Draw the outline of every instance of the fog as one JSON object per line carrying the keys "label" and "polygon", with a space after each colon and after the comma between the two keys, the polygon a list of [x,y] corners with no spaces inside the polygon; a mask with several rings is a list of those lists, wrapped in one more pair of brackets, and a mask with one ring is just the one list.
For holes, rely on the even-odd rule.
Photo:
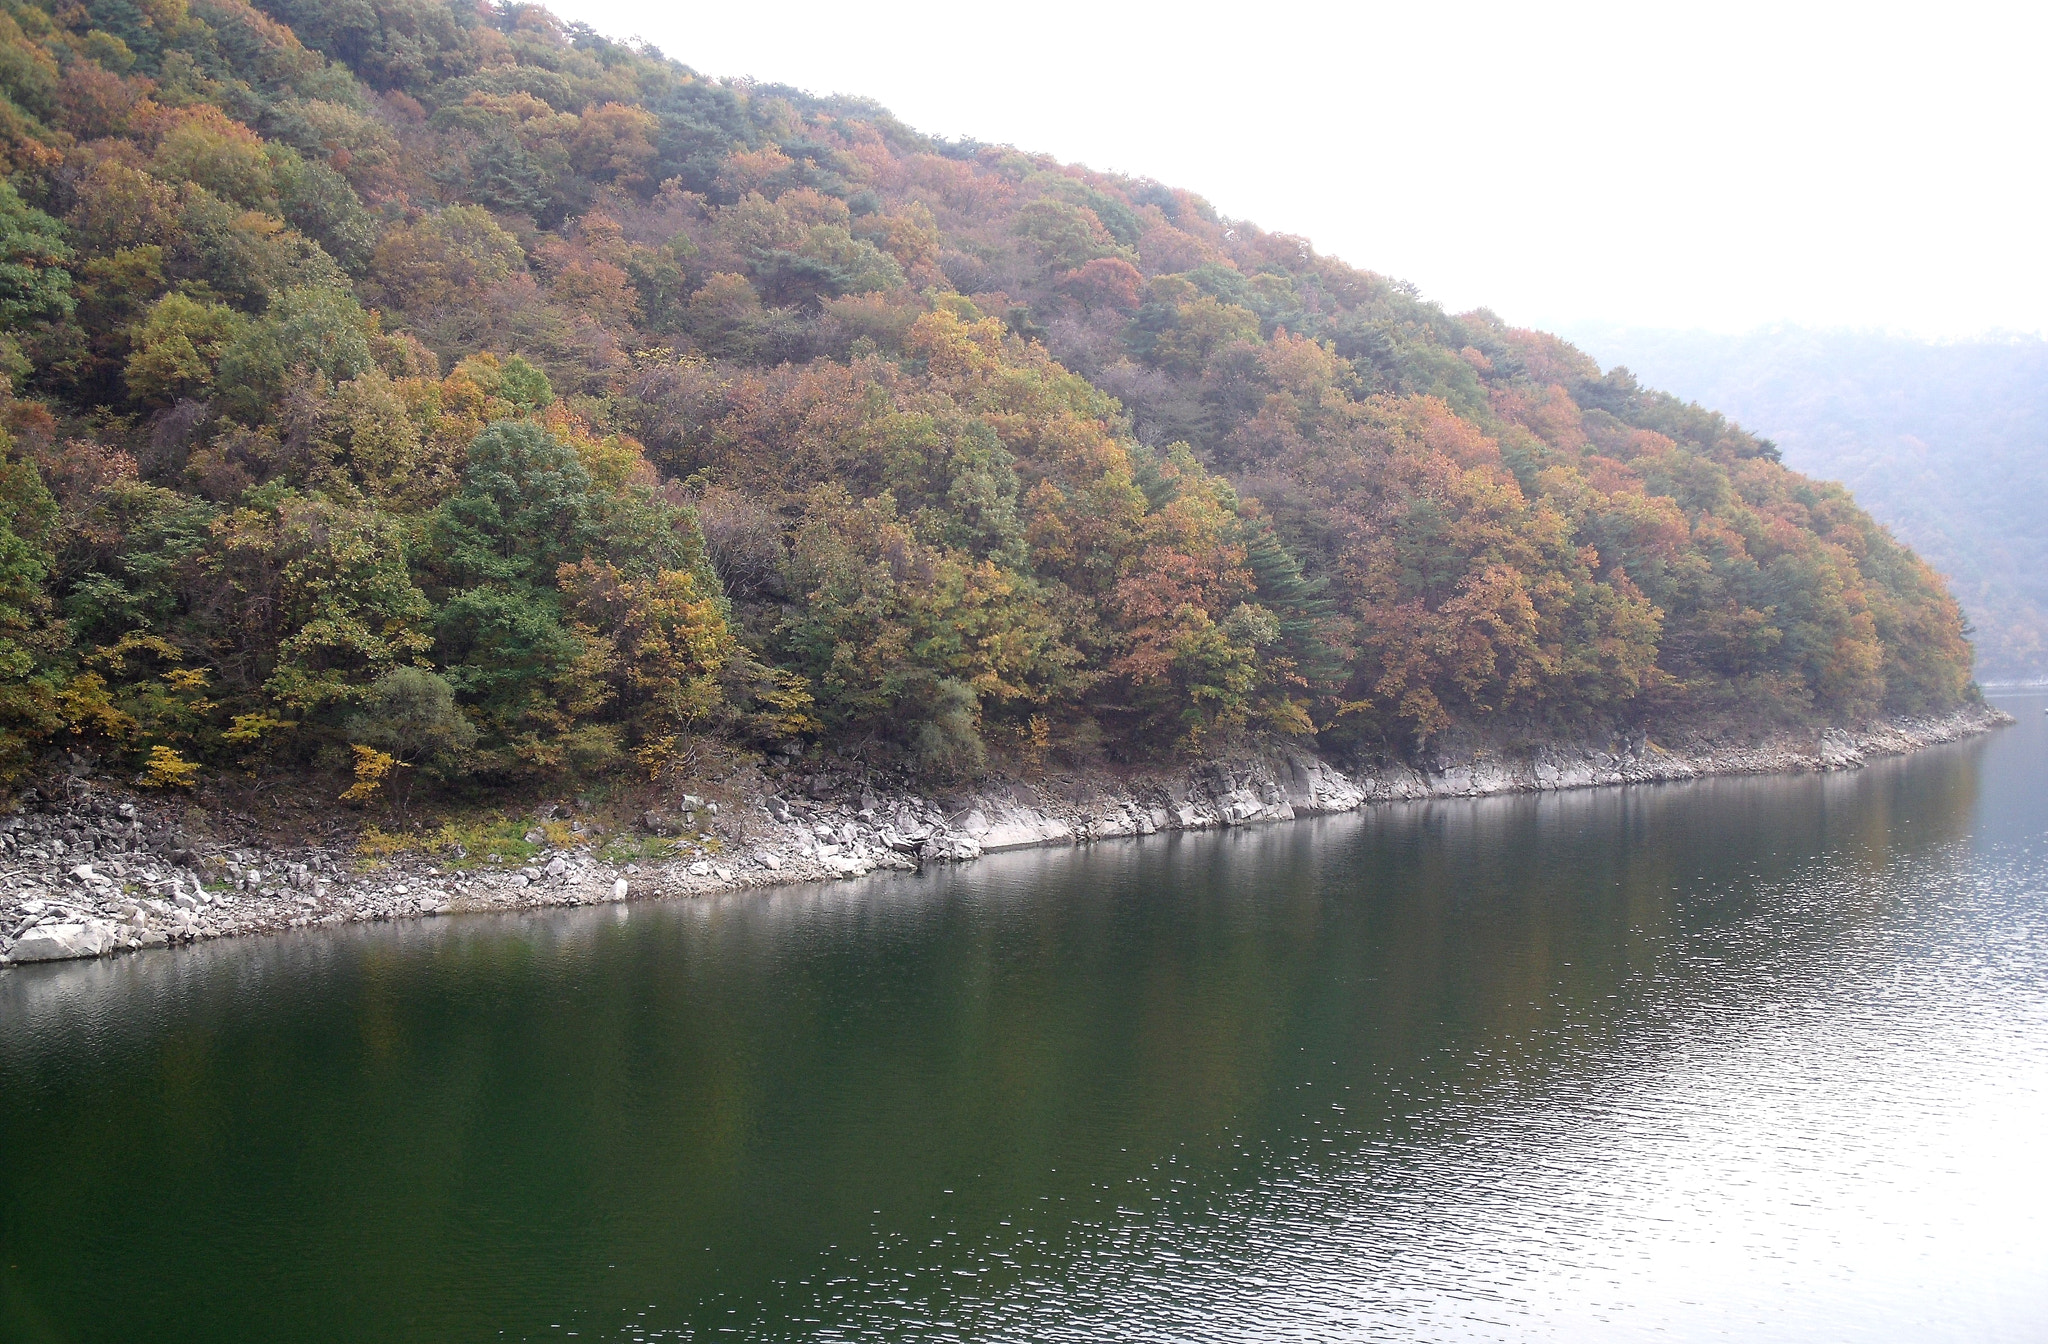
{"label": "fog", "polygon": [[1311,238],[1324,253],[1413,282],[1454,312],[1485,304],[1513,322],[1557,328],[1588,320],[1738,332],[1771,321],[1875,327],[1930,336],[2048,328],[2048,265],[2036,238],[2044,194],[2037,58],[2048,24],[2041,7],[1748,4],[1141,6],[1072,3],[969,6],[923,0],[678,7],[644,0],[562,0],[556,12],[616,37],[641,37],[702,72],[868,96],[927,133],[1008,144],[1200,191],[1228,215]]}

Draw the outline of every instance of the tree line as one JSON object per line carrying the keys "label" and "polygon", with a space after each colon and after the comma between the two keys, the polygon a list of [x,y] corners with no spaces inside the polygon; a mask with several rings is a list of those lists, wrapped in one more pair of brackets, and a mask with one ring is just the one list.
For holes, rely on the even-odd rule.
{"label": "tree line", "polygon": [[1407,287],[1218,213],[1192,193],[912,131],[869,102],[715,80],[527,5],[417,0],[0,0],[0,772],[67,746],[128,763],[146,784],[187,785],[209,770],[354,769],[361,791],[401,771],[493,784],[666,768],[700,738],[793,751],[828,746],[927,775],[1194,752],[1276,736],[1356,755],[1402,755],[1476,724],[1535,738],[1596,728],[1814,722],[1950,706],[1970,693],[1970,651],[1944,583],[1840,490],[1791,473],[1768,441],[1485,311],[1450,316]]}

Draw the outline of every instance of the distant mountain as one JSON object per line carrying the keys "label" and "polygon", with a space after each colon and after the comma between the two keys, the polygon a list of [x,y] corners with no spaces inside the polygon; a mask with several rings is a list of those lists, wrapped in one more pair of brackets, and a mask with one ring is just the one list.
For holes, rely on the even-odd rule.
{"label": "distant mountain", "polygon": [[1979,675],[1986,680],[2048,678],[2048,343],[2036,337],[2002,337],[1941,344],[1879,334],[1775,327],[1740,336],[1665,330],[1583,326],[1566,334],[1605,365],[1626,365],[1641,381],[1713,407],[1779,444],[1788,465],[1806,474],[1843,481],[1875,516],[1949,577],[1976,630]]}

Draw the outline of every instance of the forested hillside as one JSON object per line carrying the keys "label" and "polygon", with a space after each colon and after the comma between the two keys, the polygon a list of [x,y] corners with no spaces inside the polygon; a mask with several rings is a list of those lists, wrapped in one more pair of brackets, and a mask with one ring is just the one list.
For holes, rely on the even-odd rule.
{"label": "forested hillside", "polygon": [[1970,654],[1943,583],[1836,488],[1802,479],[1730,421],[1613,376],[1558,339],[1423,303],[1410,288],[1227,218],[1187,191],[1065,166],[1010,149],[928,140],[871,104],[719,82],[526,7],[406,0],[0,0],[0,311],[5,317],[6,528],[0,530],[0,740],[10,772],[67,745],[171,787],[216,770],[355,767],[364,789],[400,767],[493,785],[670,765],[705,740],[836,750],[933,775],[1208,750],[1261,734],[1310,739],[1337,753],[1403,755],[1464,724],[1541,738],[1601,727],[1837,720],[1950,706],[1969,692]]}
{"label": "forested hillside", "polygon": [[1742,418],[1780,441],[1789,464],[1825,479],[1843,481],[1870,511],[1946,574],[1971,621],[1980,675],[2015,680],[2048,678],[2048,343],[2035,336],[1935,342],[1877,333],[1779,327],[1736,336],[1690,331],[1589,328],[1582,340],[1589,352]]}

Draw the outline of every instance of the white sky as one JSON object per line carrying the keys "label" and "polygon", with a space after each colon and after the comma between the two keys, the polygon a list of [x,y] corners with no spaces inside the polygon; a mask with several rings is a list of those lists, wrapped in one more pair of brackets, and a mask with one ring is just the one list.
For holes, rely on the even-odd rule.
{"label": "white sky", "polygon": [[555,12],[618,37],[643,37],[698,70],[871,97],[920,130],[1021,147],[1198,191],[1227,214],[1311,238],[1321,252],[1412,282],[1454,311],[1486,304],[1514,323],[1556,327],[1595,322],[1742,330],[1770,322],[1881,327],[1928,336],[2048,329],[2044,82],[2048,6],[1965,4],[1636,3],[1143,5],[1039,0],[1025,6],[898,0],[679,5],[651,0],[553,0]]}

